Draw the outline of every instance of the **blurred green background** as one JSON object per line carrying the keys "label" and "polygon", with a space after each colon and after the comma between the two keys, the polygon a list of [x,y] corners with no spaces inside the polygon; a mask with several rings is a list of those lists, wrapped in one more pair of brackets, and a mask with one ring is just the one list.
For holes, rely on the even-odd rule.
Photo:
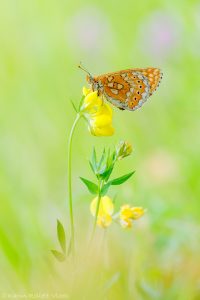
{"label": "blurred green background", "polygon": [[[199,178],[200,160],[199,156],[200,146],[200,96],[199,81],[200,59],[200,1],[183,0],[103,1],[78,1],[1,0],[0,5],[0,184],[0,298],[30,299],[32,294],[42,299],[71,299],[167,299],[200,300],[200,189]],[[50,249],[59,247],[56,237],[56,218],[60,219],[68,230],[69,225],[67,201],[66,172],[67,137],[75,115],[70,101],[79,102],[86,75],[76,67],[80,61],[95,75],[127,68],[155,66],[162,68],[164,76],[159,89],[140,110],[133,112],[114,110],[115,136],[108,138],[97,138],[90,135],[83,120],[76,132],[73,147],[73,186],[78,258],[75,265],[69,260],[60,265],[51,254]],[[147,214],[128,232],[113,224],[103,241],[103,231],[98,229],[95,243],[87,260],[87,244],[93,219],[89,212],[90,196],[79,180],[79,175],[93,180],[88,162],[94,144],[101,153],[104,146],[113,147],[121,139],[130,141],[134,148],[133,155],[119,164],[114,173],[118,176],[135,168],[137,174],[120,188],[113,188],[109,195],[116,198],[117,207],[123,202],[147,208]]]}

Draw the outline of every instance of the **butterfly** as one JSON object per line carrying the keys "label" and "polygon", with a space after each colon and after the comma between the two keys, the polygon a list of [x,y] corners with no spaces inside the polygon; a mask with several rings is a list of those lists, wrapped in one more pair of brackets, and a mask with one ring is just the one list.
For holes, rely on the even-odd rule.
{"label": "butterfly", "polygon": [[87,73],[86,79],[91,87],[92,91],[97,91],[99,96],[103,96],[112,104],[118,108],[122,110],[128,110],[133,111],[141,107],[154,92],[155,92],[159,85],[163,75],[160,69],[151,67],[147,68],[136,68],[123,70],[116,72],[108,73],[101,75],[93,77],[89,72],[80,65],[78,66]]}

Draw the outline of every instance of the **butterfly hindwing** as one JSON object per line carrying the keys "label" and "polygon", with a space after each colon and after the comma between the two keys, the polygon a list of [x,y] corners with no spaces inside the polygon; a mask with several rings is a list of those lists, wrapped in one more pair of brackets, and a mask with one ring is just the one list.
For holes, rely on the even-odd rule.
{"label": "butterfly hindwing", "polygon": [[156,68],[146,68],[142,69],[140,68],[131,69],[123,70],[118,72],[108,73],[100,76],[94,77],[94,83],[95,81],[100,89],[97,88],[99,93],[103,95],[110,102],[115,106],[121,109],[131,110],[135,110],[142,106],[145,101],[150,97],[157,88],[159,84],[162,77],[162,74],[160,70]]}
{"label": "butterfly hindwing", "polygon": [[148,68],[144,69],[138,69],[142,74],[148,78],[150,86],[150,94],[151,96],[158,87],[162,78],[162,74],[163,75],[160,69],[156,68]]}
{"label": "butterfly hindwing", "polygon": [[104,87],[103,93],[107,100],[119,108],[130,110],[134,110],[142,106],[142,104],[146,101],[149,96],[150,92],[150,87],[147,79],[140,71],[130,70],[126,70],[118,73],[110,73],[103,76],[97,78],[100,80]]}

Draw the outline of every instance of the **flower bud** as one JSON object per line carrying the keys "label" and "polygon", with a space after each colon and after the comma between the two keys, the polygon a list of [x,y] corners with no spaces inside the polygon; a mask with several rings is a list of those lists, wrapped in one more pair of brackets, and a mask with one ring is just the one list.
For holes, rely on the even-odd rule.
{"label": "flower bud", "polygon": [[132,153],[132,147],[130,143],[126,141],[121,141],[117,147],[116,148],[116,156],[118,160],[120,160],[128,156]]}

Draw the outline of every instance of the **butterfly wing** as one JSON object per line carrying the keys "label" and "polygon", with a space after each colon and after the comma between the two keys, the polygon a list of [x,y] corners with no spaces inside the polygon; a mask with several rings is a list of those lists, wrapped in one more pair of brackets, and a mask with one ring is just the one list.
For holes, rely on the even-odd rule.
{"label": "butterfly wing", "polygon": [[111,73],[105,74],[94,78],[95,82],[98,82],[98,86],[101,87],[99,93],[104,95],[107,100],[117,107],[121,109],[131,110],[135,110],[142,106],[145,101],[152,95],[159,85],[161,80],[162,76],[160,69],[156,68],[137,68],[133,69],[129,69]]}
{"label": "butterfly wing", "polygon": [[156,91],[159,86],[161,80],[163,75],[160,69],[156,68],[148,67],[150,68],[139,69],[139,68],[134,70],[141,72],[144,76],[148,78],[150,86],[150,96]]}
{"label": "butterfly wing", "polygon": [[103,86],[103,94],[106,98],[111,103],[119,108],[129,110],[135,110],[143,105],[143,104],[151,94],[151,89],[150,85],[149,80],[139,69],[131,69],[118,72],[106,74],[98,77],[97,79],[100,85]]}

